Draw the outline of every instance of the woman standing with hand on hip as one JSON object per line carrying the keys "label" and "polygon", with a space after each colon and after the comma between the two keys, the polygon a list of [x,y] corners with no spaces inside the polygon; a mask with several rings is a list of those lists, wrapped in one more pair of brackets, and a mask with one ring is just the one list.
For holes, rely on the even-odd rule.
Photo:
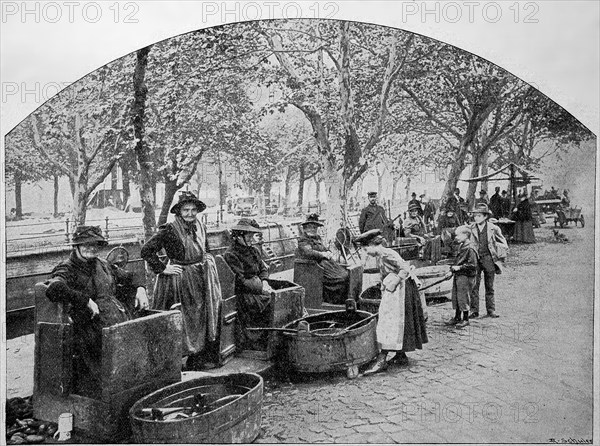
{"label": "woman standing with hand on hip", "polygon": [[[142,247],[141,256],[157,276],[154,291],[154,309],[168,310],[175,305],[181,307],[183,326],[183,355],[188,356],[186,368],[190,370],[205,368],[210,363],[216,362],[214,341],[217,333],[217,323],[221,293],[213,257],[209,253],[205,227],[196,216],[206,208],[205,204],[189,192],[182,192],[177,203],[169,211],[175,215],[174,221],[161,226],[158,232]],[[161,249],[165,250],[168,260],[166,265],[159,260],[158,253]]]}
{"label": "woman standing with hand on hip", "polygon": [[365,232],[353,240],[364,246],[368,255],[375,257],[381,274],[382,281],[381,286],[382,294],[376,331],[378,345],[380,352],[375,361],[365,372],[365,376],[387,369],[387,353],[396,352],[394,360],[401,360],[406,359],[405,352],[421,349],[423,344],[428,342],[423,311],[418,289],[418,280],[414,274],[412,266],[393,250],[383,246],[384,239],[380,230],[376,229]]}

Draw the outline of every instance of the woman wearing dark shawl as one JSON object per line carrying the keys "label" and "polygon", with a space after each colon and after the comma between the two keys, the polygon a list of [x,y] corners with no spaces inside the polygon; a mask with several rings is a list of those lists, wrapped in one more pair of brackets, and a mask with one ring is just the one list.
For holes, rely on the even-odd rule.
{"label": "woman wearing dark shawl", "polygon": [[[154,291],[153,309],[164,310],[180,307],[183,321],[183,355],[188,356],[186,367],[191,370],[205,368],[216,361],[216,347],[214,342],[217,334],[217,324],[221,294],[214,258],[209,254],[205,227],[196,216],[206,208],[205,204],[189,192],[182,192],[178,202],[169,211],[175,215],[174,221],[161,226],[158,232],[142,247],[141,256],[157,276]],[[168,260],[166,265],[159,260],[158,253],[161,249],[165,250]]]}

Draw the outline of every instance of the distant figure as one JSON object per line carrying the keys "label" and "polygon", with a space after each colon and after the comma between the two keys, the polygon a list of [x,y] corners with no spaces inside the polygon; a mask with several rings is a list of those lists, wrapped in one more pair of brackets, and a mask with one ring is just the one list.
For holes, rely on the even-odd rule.
{"label": "distant figure", "polygon": [[564,189],[563,194],[563,195],[561,199],[561,204],[565,210],[569,209],[570,205],[570,199],[568,195],[568,191]]}
{"label": "distant figure", "polygon": [[6,216],[6,220],[9,221],[13,221],[17,220],[17,215],[16,208],[11,208],[10,213],[10,214]]}
{"label": "distant figure", "polygon": [[362,233],[374,229],[380,229],[383,233],[388,243],[391,243],[393,236],[393,224],[386,215],[385,210],[383,207],[377,204],[377,192],[369,192],[367,195],[370,203],[362,211],[359,220],[359,231]]}
{"label": "distant figure", "polygon": [[498,219],[502,217],[502,198],[500,194],[500,187],[495,187],[495,192],[490,199],[489,203],[489,207],[494,217]]}
{"label": "distant figure", "polygon": [[460,195],[460,189],[455,187],[454,195],[450,196],[446,204],[446,211],[451,210],[456,215],[459,220],[461,224],[466,221],[466,213],[464,209],[466,202]]}
{"label": "distant figure", "polygon": [[478,197],[475,201],[475,205],[483,203],[484,204],[489,205],[489,199],[486,191],[482,189],[479,194],[480,194],[479,199]]}
{"label": "distant figure", "polygon": [[426,194],[422,194],[421,197],[423,204],[423,218],[426,226],[431,228],[434,222],[435,214],[437,210],[435,205],[432,201]]}
{"label": "distant figure", "polygon": [[507,191],[503,190],[501,194],[501,213],[500,218],[507,218],[510,214],[511,206],[510,199],[507,194]]}
{"label": "distant figure", "polygon": [[409,216],[403,223],[405,236],[408,237],[416,238],[421,245],[425,244],[425,240],[424,237],[427,231],[425,225],[424,221],[418,212],[420,208],[419,206],[411,202],[408,207]]}
{"label": "distant figure", "polygon": [[516,222],[515,225],[513,239],[515,242],[526,243],[536,243],[533,227],[533,217],[530,204],[526,192],[524,191],[517,206],[513,211],[513,218]]}
{"label": "distant figure", "polygon": [[411,199],[408,204],[409,209],[411,205],[414,205],[418,207],[418,214],[421,218],[423,215],[423,210],[421,204],[421,203],[417,198],[417,196],[415,192],[414,191],[411,195]]}

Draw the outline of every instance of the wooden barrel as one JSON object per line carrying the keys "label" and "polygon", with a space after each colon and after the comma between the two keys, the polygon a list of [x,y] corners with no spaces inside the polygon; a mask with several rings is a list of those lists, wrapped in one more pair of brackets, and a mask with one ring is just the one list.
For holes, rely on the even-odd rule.
{"label": "wooden barrel", "polygon": [[378,313],[382,295],[381,292],[380,285],[375,285],[366,289],[361,293],[359,298],[357,304],[359,310],[366,311],[372,313]]}
{"label": "wooden barrel", "polygon": [[[258,436],[261,423],[263,392],[263,380],[259,375],[251,373],[241,373],[228,375],[203,377],[171,385],[158,390],[137,401],[131,408],[129,412],[134,443],[250,443]],[[201,410],[196,411],[187,417],[176,415],[175,418],[159,420],[147,415],[148,410],[154,408],[163,409],[191,406],[199,396],[206,402],[205,411]],[[225,401],[224,405],[218,405],[218,401]]]}
{"label": "wooden barrel", "polygon": [[368,363],[377,355],[376,332],[376,318],[372,318],[364,323],[347,331],[342,329],[372,316],[372,314],[364,311],[331,311],[309,316],[295,321],[286,325],[286,328],[296,329],[301,320],[310,327],[310,332],[288,333],[283,333],[286,342],[287,356],[290,367],[299,373],[319,373],[333,371],[342,371],[354,366],[358,366]]}
{"label": "wooden barrel", "polygon": [[[436,265],[416,269],[415,273],[422,283],[422,289],[433,283],[442,279],[450,270],[449,265]],[[426,290],[425,291],[425,297],[428,299],[450,298],[452,289],[452,279],[440,283]]]}

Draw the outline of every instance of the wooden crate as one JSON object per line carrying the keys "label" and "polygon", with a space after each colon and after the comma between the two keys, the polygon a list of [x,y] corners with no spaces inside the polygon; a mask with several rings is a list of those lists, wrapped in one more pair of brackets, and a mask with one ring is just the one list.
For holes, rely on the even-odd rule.
{"label": "wooden crate", "polygon": [[114,441],[128,437],[130,433],[127,411],[138,399],[155,390],[181,380],[181,358],[182,326],[180,311],[148,311],[149,315],[102,329],[101,397],[91,398],[74,393],[73,378],[73,341],[72,324],[62,305],[50,302],[45,296],[45,286],[36,286],[36,301],[40,303],[36,308],[34,375],[34,417],[41,420],[56,422],[61,413],[68,412],[73,414],[74,428],[83,431],[89,436],[102,440]]}

